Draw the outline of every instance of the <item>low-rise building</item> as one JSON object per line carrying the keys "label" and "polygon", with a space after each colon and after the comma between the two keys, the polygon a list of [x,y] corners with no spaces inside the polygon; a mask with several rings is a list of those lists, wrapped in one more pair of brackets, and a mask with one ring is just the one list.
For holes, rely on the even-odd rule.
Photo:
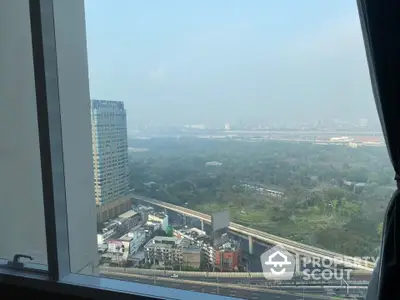
{"label": "low-rise building", "polygon": [[110,221],[103,224],[103,229],[102,227],[97,235],[97,241],[98,245],[106,244],[108,240],[113,238],[117,237],[119,233],[118,232],[117,228],[118,228],[120,224],[116,221]]}
{"label": "low-rise building", "polygon": [[107,253],[115,255],[120,256],[120,260],[127,260],[129,255],[129,242],[124,242],[118,239],[114,239],[116,240],[110,240],[107,242],[108,246]]}
{"label": "low-rise building", "polygon": [[215,267],[215,250],[213,244],[213,238],[205,233],[206,232],[199,229],[192,227],[194,228],[190,228],[182,229],[178,231],[174,232],[175,236],[182,238],[182,237],[190,241],[190,245],[198,247],[200,251],[199,257],[200,265],[204,262],[207,267],[211,268]]}
{"label": "low-rise building", "polygon": [[108,250],[108,244],[102,243],[103,244],[98,244],[98,252],[103,254],[107,252]]}
{"label": "low-rise building", "polygon": [[161,228],[160,225],[161,227],[160,223],[153,223],[150,221],[149,221],[143,226],[146,237],[146,240],[148,240],[152,237],[153,237],[154,232],[155,232]]}
{"label": "low-rise building", "polygon": [[144,229],[140,223],[130,231],[122,236],[118,238],[109,239],[106,244],[99,245],[99,250],[102,254],[102,261],[114,264],[121,266],[125,266],[130,265],[132,258],[139,250],[141,246],[145,243],[146,239],[146,234]]}
{"label": "low-rise building", "polygon": [[196,269],[200,269],[201,265],[201,247],[200,247],[196,245],[190,245],[182,248],[182,265],[185,267],[190,267]]}
{"label": "low-rise building", "polygon": [[172,266],[181,264],[183,260],[182,253],[182,248],[180,245],[183,239],[179,239],[176,237],[164,237],[156,236],[146,243],[144,247],[145,253],[145,261],[154,265],[167,266]]}
{"label": "low-rise building", "polygon": [[141,225],[138,225],[129,232],[124,235],[117,240],[120,241],[124,244],[125,249],[128,249],[128,256],[135,254],[144,243],[146,239],[145,231],[142,227],[141,229]]}
{"label": "low-rise building", "polygon": [[207,267],[211,268],[215,268],[216,262],[216,252],[212,244],[208,243],[202,243],[201,247],[203,256],[204,257],[204,261]]}
{"label": "low-rise building", "polygon": [[218,270],[226,272],[237,271],[239,268],[241,261],[241,250],[239,246],[239,243],[231,239],[227,236],[223,235],[225,238],[218,239],[217,241],[213,238],[209,236],[200,236],[196,238],[196,243],[201,249],[201,253],[202,261],[205,267],[214,270]]}
{"label": "low-rise building", "polygon": [[97,237],[98,249],[102,251],[104,246],[100,246],[108,243],[108,241],[118,239],[136,227],[143,225],[146,220],[146,215],[141,213],[136,212],[132,210],[130,210],[120,215],[116,218],[108,221],[102,224],[102,228],[98,231]]}
{"label": "low-rise building", "polygon": [[178,230],[174,232],[175,237],[155,237],[144,246],[145,250],[145,261],[154,265],[167,266],[181,266],[183,269],[185,266],[197,269],[203,268],[227,272],[238,271],[241,263],[241,257],[242,255],[239,242],[231,239],[227,234],[223,234],[219,239],[215,239],[204,232],[196,228]]}
{"label": "low-rise building", "polygon": [[241,258],[241,250],[238,243],[232,240],[222,245],[222,246],[215,250],[215,267],[223,272],[229,272],[236,271],[239,269]]}
{"label": "low-rise building", "polygon": [[165,214],[161,212],[154,212],[150,214],[148,214],[148,220],[152,222],[157,222],[161,224],[161,229],[165,231],[167,231],[167,229],[169,225],[168,219],[168,215]]}
{"label": "low-rise building", "polygon": [[142,219],[142,215],[134,210],[130,210],[118,216],[116,220],[119,224],[120,225],[117,230],[122,235],[128,232],[133,228],[138,225],[141,224]]}
{"label": "low-rise building", "polygon": [[145,261],[153,265],[174,267],[178,266],[182,268],[189,267],[199,269],[201,264],[201,247],[195,244],[188,239],[175,237],[164,237],[156,236],[144,245],[145,255]]}
{"label": "low-rise building", "polygon": [[182,229],[178,232],[180,232],[194,239],[197,239],[198,237],[207,236],[206,232],[195,227],[191,227],[193,228],[188,228]]}

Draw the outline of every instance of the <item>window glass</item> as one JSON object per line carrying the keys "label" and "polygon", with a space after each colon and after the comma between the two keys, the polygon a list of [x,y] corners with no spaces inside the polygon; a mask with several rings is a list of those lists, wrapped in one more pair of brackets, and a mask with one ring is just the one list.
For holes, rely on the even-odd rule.
{"label": "window glass", "polygon": [[15,254],[29,255],[33,258],[32,262],[41,265],[47,264],[47,259],[45,234],[41,168],[34,75],[32,60],[32,49],[28,1],[1,1],[0,6],[0,24],[1,30],[0,37],[1,43],[0,66],[0,181],[0,259],[12,260]]}
{"label": "window glass", "polygon": [[250,299],[280,298],[284,293],[289,299],[307,298],[311,294],[315,296],[363,297],[380,247],[383,217],[389,199],[395,188],[392,169],[385,146],[374,103],[357,7],[354,1],[182,1],[86,0],[85,4],[90,86],[95,199],[97,219],[97,243],[100,275],[117,279]]}

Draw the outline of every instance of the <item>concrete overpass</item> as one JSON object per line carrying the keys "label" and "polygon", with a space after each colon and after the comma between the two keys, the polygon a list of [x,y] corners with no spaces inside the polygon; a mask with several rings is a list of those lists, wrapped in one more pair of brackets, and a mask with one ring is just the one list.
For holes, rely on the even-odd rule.
{"label": "concrete overpass", "polygon": [[[374,266],[373,262],[362,260],[323,249],[304,244],[280,237],[235,223],[231,222],[229,228],[230,230],[239,234],[247,236],[249,241],[249,252],[252,253],[253,245],[253,239],[273,245],[281,245],[291,252],[308,257],[324,259],[346,267],[372,272]],[[199,219],[203,227],[204,222],[211,223],[211,216],[203,213],[165,202],[131,193],[131,197],[135,199],[170,210],[174,211],[187,216]]]}

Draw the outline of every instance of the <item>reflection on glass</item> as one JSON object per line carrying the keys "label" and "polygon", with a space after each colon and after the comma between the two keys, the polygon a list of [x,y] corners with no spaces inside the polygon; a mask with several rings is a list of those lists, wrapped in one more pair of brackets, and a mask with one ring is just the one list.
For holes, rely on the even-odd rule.
{"label": "reflection on glass", "polygon": [[[1,1],[0,6],[0,14],[1,26],[0,42],[1,46],[0,57],[0,157],[0,258],[12,262],[15,254],[22,254],[31,256],[33,260],[21,259],[36,265],[47,265],[47,256],[44,217],[40,158],[34,76],[32,60],[32,40],[30,34],[30,21],[28,17],[29,7],[29,1],[22,2],[14,1]],[[37,266],[41,269],[45,266]]]}

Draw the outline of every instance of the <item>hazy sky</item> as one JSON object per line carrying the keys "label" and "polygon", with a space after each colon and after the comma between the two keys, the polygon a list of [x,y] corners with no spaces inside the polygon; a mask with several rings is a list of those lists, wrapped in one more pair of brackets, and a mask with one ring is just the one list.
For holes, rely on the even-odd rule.
{"label": "hazy sky", "polygon": [[86,0],[86,15],[91,98],[124,101],[128,114],[128,126],[140,122],[159,124],[201,124],[220,125],[226,122],[234,123],[239,120],[269,124],[293,120],[300,121],[323,118],[339,118],[343,119],[364,117],[375,119],[376,115],[358,14],[355,0],[278,0],[117,0]]}

